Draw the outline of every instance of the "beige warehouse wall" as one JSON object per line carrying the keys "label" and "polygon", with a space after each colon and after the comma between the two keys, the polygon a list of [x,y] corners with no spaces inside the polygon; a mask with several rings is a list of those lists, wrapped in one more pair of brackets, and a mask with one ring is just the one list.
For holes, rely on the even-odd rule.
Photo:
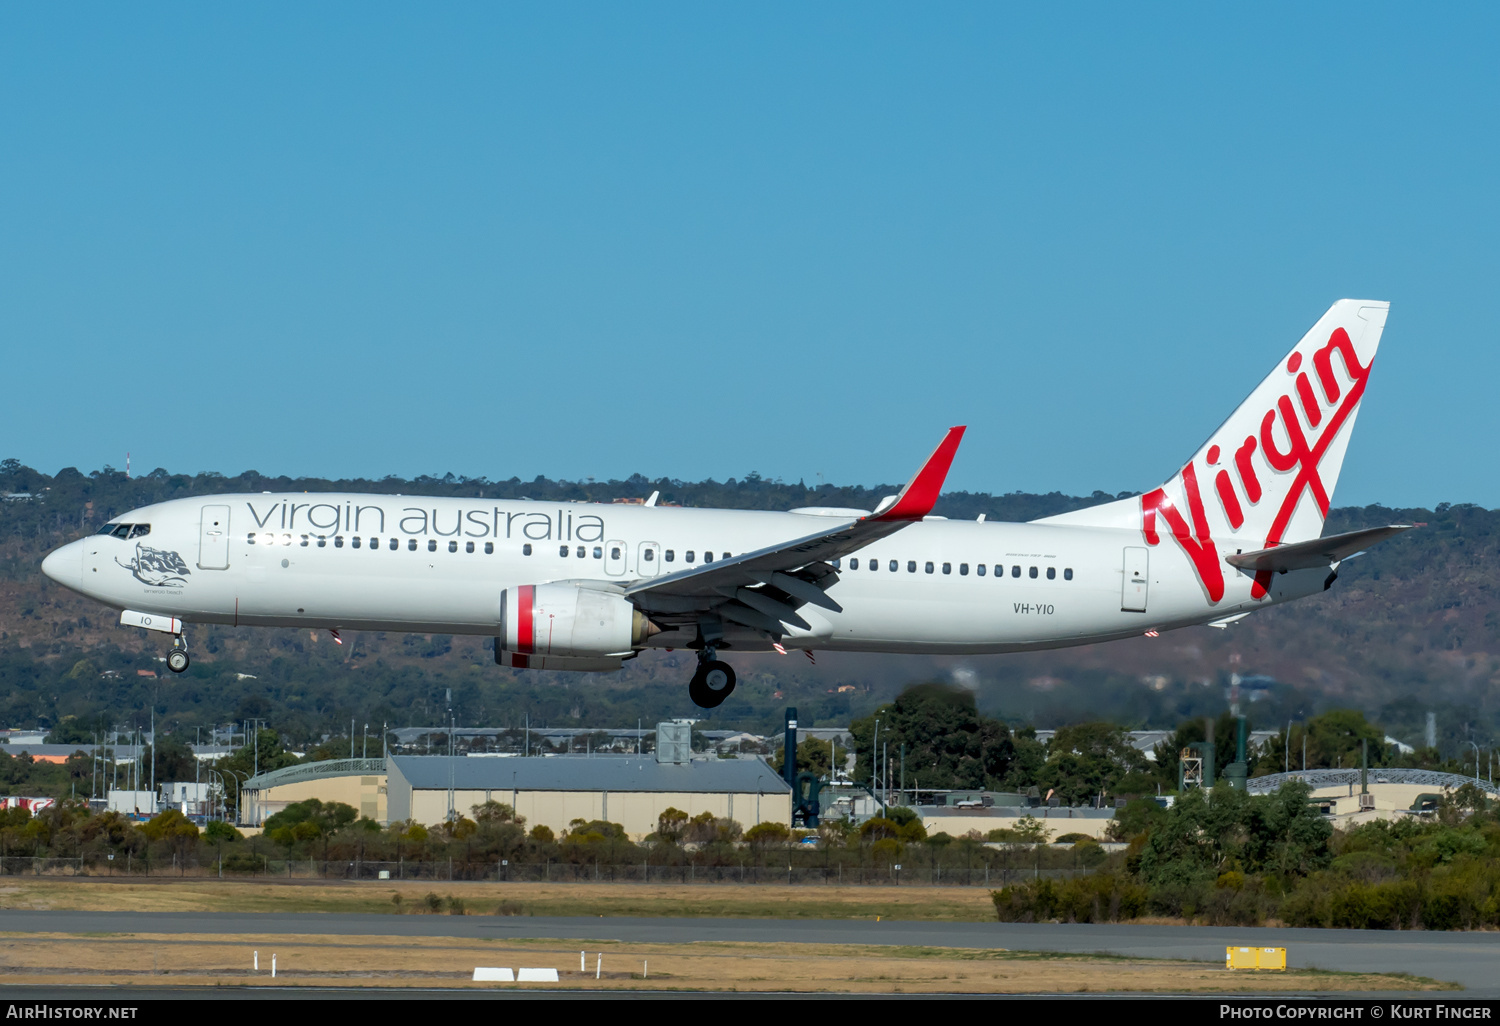
{"label": "beige warehouse wall", "polygon": [[384,774],[376,775],[349,775],[302,781],[276,786],[259,793],[252,803],[250,792],[246,793],[246,816],[253,817],[256,825],[292,804],[314,798],[324,802],[339,802],[355,808],[361,816],[383,823],[387,822],[387,779]]}
{"label": "beige warehouse wall", "polygon": [[[638,840],[656,829],[658,818],[668,808],[677,808],[692,817],[708,811],[717,817],[734,819],[747,829],[759,822],[776,822],[790,827],[790,798],[788,794],[720,793],[517,791],[497,789],[489,791],[456,790],[454,807],[461,815],[472,816],[472,807],[490,799],[516,807],[518,814],[525,817],[527,828],[543,824],[560,836],[574,819],[603,820],[621,824],[632,839]],[[447,790],[413,790],[411,818],[427,825],[443,822],[447,814]]]}

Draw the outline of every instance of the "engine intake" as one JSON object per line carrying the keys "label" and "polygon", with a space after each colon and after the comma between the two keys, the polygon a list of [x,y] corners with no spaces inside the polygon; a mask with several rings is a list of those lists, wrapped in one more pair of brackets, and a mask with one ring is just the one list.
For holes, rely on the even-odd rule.
{"label": "engine intake", "polygon": [[558,668],[572,668],[560,664],[567,660],[588,660],[592,665],[577,667],[583,669],[602,668],[601,660],[616,660],[629,655],[660,629],[621,595],[564,584],[544,584],[508,588],[501,593],[500,630],[496,646],[496,661],[512,666],[544,668],[544,664]]}

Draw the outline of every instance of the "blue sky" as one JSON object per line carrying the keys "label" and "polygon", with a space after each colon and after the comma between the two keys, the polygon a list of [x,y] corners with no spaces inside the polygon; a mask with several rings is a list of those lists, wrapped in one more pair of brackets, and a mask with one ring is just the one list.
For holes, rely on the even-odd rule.
{"label": "blue sky", "polygon": [[135,466],[340,476],[440,472],[501,477],[743,476],[872,483],[904,479],[951,423],[971,425],[949,484],[976,491],[1146,489],[1170,475],[1335,298],[1390,299],[1393,309],[1335,503],[1500,502],[1491,442],[1500,431],[1495,381],[1497,14],[1493,6],[947,5],[362,5],[6,5],[0,12],[0,327],[6,369],[0,452],[41,468]]}

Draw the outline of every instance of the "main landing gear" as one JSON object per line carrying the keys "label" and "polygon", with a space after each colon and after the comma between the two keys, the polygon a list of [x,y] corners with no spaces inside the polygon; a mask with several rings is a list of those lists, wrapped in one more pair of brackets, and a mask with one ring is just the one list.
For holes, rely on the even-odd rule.
{"label": "main landing gear", "polygon": [[167,667],[175,673],[181,673],[187,670],[190,662],[185,641],[182,635],[175,635],[174,644],[167,657]]}
{"label": "main landing gear", "polygon": [[737,683],[734,670],[726,663],[715,658],[716,650],[711,647],[706,647],[699,652],[699,665],[689,684],[689,697],[700,708],[710,709],[718,707],[731,695]]}

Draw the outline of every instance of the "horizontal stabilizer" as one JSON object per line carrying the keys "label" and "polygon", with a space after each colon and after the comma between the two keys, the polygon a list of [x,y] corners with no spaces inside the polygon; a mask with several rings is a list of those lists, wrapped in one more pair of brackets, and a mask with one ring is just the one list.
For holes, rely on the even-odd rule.
{"label": "horizontal stabilizer", "polygon": [[1346,533],[1226,556],[1227,563],[1246,572],[1265,571],[1284,573],[1288,571],[1329,567],[1379,542],[1407,530],[1416,525],[1391,525]]}

